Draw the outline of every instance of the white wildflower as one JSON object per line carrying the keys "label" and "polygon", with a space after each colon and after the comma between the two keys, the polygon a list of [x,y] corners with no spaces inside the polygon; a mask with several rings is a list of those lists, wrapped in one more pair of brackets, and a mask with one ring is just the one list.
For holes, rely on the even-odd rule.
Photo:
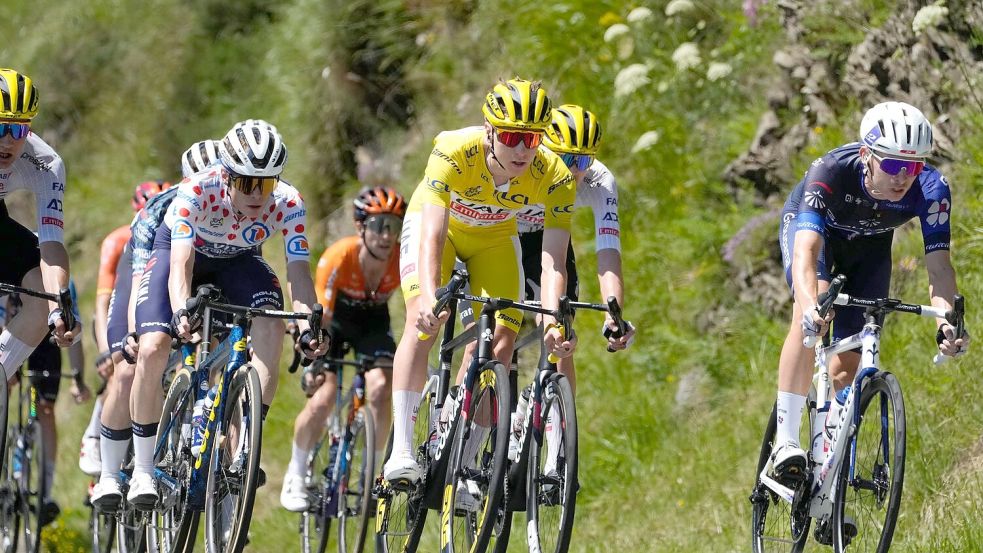
{"label": "white wildflower", "polygon": [[666,92],[669,88],[670,84],[666,81],[660,81],[657,86],[656,88],[657,92],[661,94]]}
{"label": "white wildflower", "polygon": [[944,6],[944,1],[940,1],[924,7],[917,12],[912,21],[912,30],[917,35],[921,35],[925,30],[936,27],[941,24],[948,14],[948,8]]}
{"label": "white wildflower", "polygon": [[619,72],[615,78],[615,96],[620,97],[629,95],[638,89],[651,82],[647,74],[649,69],[645,64],[633,64],[626,67]]}
{"label": "white wildflower", "polygon": [[680,45],[672,54],[672,59],[679,71],[684,71],[697,66],[701,63],[701,59],[698,47],[695,43],[687,42]]}
{"label": "white wildflower", "polygon": [[660,137],[658,131],[651,130],[642,134],[637,140],[635,144],[631,149],[631,153],[637,153],[650,148],[658,142]]}
{"label": "white wildflower", "polygon": [[688,12],[693,10],[695,6],[691,0],[673,0],[665,7],[665,14],[667,17],[671,17]]}
{"label": "white wildflower", "polygon": [[653,13],[651,9],[644,7],[639,7],[630,11],[626,18],[629,23],[639,23],[647,21],[653,17]]}
{"label": "white wildflower", "polygon": [[604,41],[609,43],[613,42],[626,35],[631,31],[627,25],[621,23],[617,23],[610,26],[604,33]]}
{"label": "white wildflower", "polygon": [[706,76],[709,81],[713,82],[726,77],[732,72],[732,68],[729,64],[721,62],[713,62],[709,64]]}

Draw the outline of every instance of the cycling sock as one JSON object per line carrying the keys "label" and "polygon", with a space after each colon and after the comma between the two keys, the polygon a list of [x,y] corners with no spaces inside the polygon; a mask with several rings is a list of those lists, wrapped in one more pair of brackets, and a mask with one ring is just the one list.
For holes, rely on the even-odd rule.
{"label": "cycling sock", "polygon": [[111,429],[104,425],[101,428],[100,450],[101,456],[101,466],[102,470],[100,480],[111,479],[119,482],[119,471],[126,454],[130,440],[133,434],[132,427],[121,429]]}
{"label": "cycling sock", "polygon": [[561,419],[558,407],[556,403],[552,403],[544,423],[544,430],[547,446],[546,460],[544,460],[543,473],[546,474],[556,469],[557,464],[558,450],[560,446],[561,439]]}
{"label": "cycling sock", "polygon": [[484,443],[490,432],[490,427],[481,426],[476,423],[471,429],[471,433],[465,445],[463,460],[463,466],[470,468],[474,468],[477,454]]}
{"label": "cycling sock", "polygon": [[100,436],[101,428],[100,418],[103,407],[103,401],[101,396],[96,398],[96,399],[89,423],[84,432],[84,437],[94,437],[98,438]]}
{"label": "cycling sock", "polygon": [[393,390],[393,421],[394,425],[393,456],[402,455],[413,457],[412,453],[413,449],[412,438],[422,393],[409,390]]}
{"label": "cycling sock", "polygon": [[776,446],[788,442],[800,443],[799,436],[802,415],[807,398],[805,396],[787,392],[779,391],[777,395],[777,421],[776,438],[775,442]]}
{"label": "cycling sock", "polygon": [[288,466],[287,473],[297,475],[302,477],[306,474],[307,461],[310,451],[302,448],[298,445],[296,441],[292,441],[292,452],[291,459]]}
{"label": "cycling sock", "polygon": [[5,368],[7,381],[18,371],[20,367],[28,358],[35,348],[23,342],[11,333],[8,329],[4,329],[0,335],[0,364]]}
{"label": "cycling sock", "polygon": [[146,424],[139,424],[133,421],[132,425],[133,433],[134,455],[134,476],[141,473],[153,476],[154,464],[154,453],[158,428],[158,422]]}

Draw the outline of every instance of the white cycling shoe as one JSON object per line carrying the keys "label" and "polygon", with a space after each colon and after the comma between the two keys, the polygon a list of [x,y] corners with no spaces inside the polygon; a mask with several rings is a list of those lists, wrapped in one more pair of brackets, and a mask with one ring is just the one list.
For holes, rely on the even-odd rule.
{"label": "white cycling shoe", "polygon": [[771,455],[772,473],[774,479],[785,485],[795,484],[802,481],[806,477],[807,463],[807,459],[805,451],[795,441],[787,441],[774,447]]}
{"label": "white cycling shoe", "polygon": [[284,476],[283,486],[280,495],[280,501],[282,506],[287,510],[293,512],[306,512],[309,508],[310,503],[304,476],[288,473]]}
{"label": "white cycling shoe", "polygon": [[90,476],[99,476],[101,473],[101,463],[100,440],[99,436],[84,436],[81,442],[79,460],[79,468],[86,474]]}
{"label": "white cycling shoe", "polygon": [[455,496],[455,509],[468,512],[476,512],[480,510],[481,506],[481,491],[477,483],[472,480],[460,480],[457,484]]}
{"label": "white cycling shoe", "polygon": [[116,480],[111,478],[100,479],[92,489],[92,494],[89,501],[101,512],[114,512],[119,509],[119,505],[122,500],[122,492],[120,483]]}
{"label": "white cycling shoe", "polygon": [[158,500],[158,494],[152,475],[141,473],[133,476],[129,484],[129,490],[127,496],[127,502],[137,510],[146,511],[153,510]]}
{"label": "white cycling shoe", "polygon": [[383,471],[384,478],[391,483],[402,481],[407,481],[411,483],[419,482],[422,478],[422,469],[414,458],[408,454],[393,454],[385,464]]}

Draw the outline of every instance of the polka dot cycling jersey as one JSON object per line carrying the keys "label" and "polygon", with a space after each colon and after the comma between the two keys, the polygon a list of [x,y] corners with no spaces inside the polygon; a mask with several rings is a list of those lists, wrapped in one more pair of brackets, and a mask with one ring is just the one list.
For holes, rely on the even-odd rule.
{"label": "polka dot cycling jersey", "polygon": [[232,257],[253,249],[278,233],[284,237],[287,262],[298,261],[308,262],[309,254],[308,241],[305,234],[306,212],[303,200],[296,188],[281,180],[262,206],[260,216],[254,219],[239,216],[232,205],[224,180],[226,174],[220,167],[210,171],[196,174],[182,182],[177,188],[177,192],[164,217],[164,223],[169,230],[171,243],[184,243],[193,244],[195,250],[209,257],[220,258]]}
{"label": "polka dot cycling jersey", "polygon": [[847,239],[890,232],[916,216],[920,219],[925,252],[950,249],[951,197],[948,182],[936,168],[926,165],[903,198],[896,202],[874,199],[864,187],[864,167],[859,155],[860,144],[852,143],[833,150],[813,162],[806,174],[788,197],[783,212],[796,214],[796,230],[808,230]]}
{"label": "polka dot cycling jersey", "polygon": [[8,193],[15,190],[26,190],[35,194],[39,242],[56,242],[63,243],[64,227],[64,210],[63,201],[65,189],[65,168],[60,156],[36,134],[30,133],[26,139],[21,156],[7,169],[0,169],[0,203]]}

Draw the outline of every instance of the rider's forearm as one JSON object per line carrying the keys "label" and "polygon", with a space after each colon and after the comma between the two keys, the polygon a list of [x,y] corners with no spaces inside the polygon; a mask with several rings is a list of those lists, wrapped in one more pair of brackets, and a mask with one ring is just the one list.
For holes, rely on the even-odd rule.
{"label": "rider's forearm", "polygon": [[418,273],[421,295],[431,298],[435,295],[436,289],[440,286],[442,253],[448,230],[448,210],[440,206],[424,203],[421,215],[421,232],[420,249],[418,261],[419,269]]}
{"label": "rider's forearm", "polygon": [[[318,303],[313,281],[311,277],[309,265],[305,262],[299,261],[294,261],[287,264],[287,283],[293,311],[298,312],[310,313],[314,305]],[[307,319],[297,319],[298,329],[302,332],[309,329],[309,323]]]}
{"label": "rider's forearm", "polygon": [[[99,352],[106,352],[109,348],[107,336],[108,318],[108,308],[110,300],[110,294],[97,294],[95,301],[95,310],[94,325],[96,336],[96,342]],[[128,279],[128,275],[122,277]]]}
{"label": "rider's forearm", "polygon": [[607,298],[613,296],[617,299],[619,306],[624,306],[624,289],[622,273],[622,261],[620,252],[614,249],[604,249],[597,252],[597,260],[599,285],[602,300],[606,301]]}
{"label": "rider's forearm", "polygon": [[791,272],[795,299],[804,313],[818,302],[818,289],[817,266],[819,255],[819,248],[823,245],[817,234],[806,231],[796,235],[795,240]]}
{"label": "rider's forearm", "polygon": [[72,372],[77,380],[82,380],[84,373],[84,352],[81,340],[68,348],[68,355]]}
{"label": "rider's forearm", "polygon": [[[950,260],[949,252],[943,250],[930,253],[926,255],[926,266],[928,270],[929,282],[929,292],[931,300],[931,305],[948,310],[952,309],[951,299],[958,291],[955,272]],[[940,318],[936,320],[936,324],[940,325],[946,321]]]}
{"label": "rider's forearm", "polygon": [[191,286],[194,263],[194,249],[188,246],[173,244],[170,259],[170,270],[168,282],[168,289],[172,311],[176,312],[180,309],[184,309],[188,300],[191,296]]}
{"label": "rider's forearm", "polygon": [[[59,242],[48,241],[40,244],[41,261],[40,265],[45,291],[55,294],[69,286],[69,257],[64,245]],[[53,302],[49,302],[49,309],[53,309],[58,306]]]}
{"label": "rider's forearm", "polygon": [[[541,280],[542,284],[541,293],[542,307],[549,309],[557,309],[559,302],[559,298],[564,294],[566,286],[566,257],[569,241],[569,232],[557,229],[546,229],[544,232],[541,262],[542,266]],[[543,324],[548,325],[555,321],[552,316],[545,315]]]}

